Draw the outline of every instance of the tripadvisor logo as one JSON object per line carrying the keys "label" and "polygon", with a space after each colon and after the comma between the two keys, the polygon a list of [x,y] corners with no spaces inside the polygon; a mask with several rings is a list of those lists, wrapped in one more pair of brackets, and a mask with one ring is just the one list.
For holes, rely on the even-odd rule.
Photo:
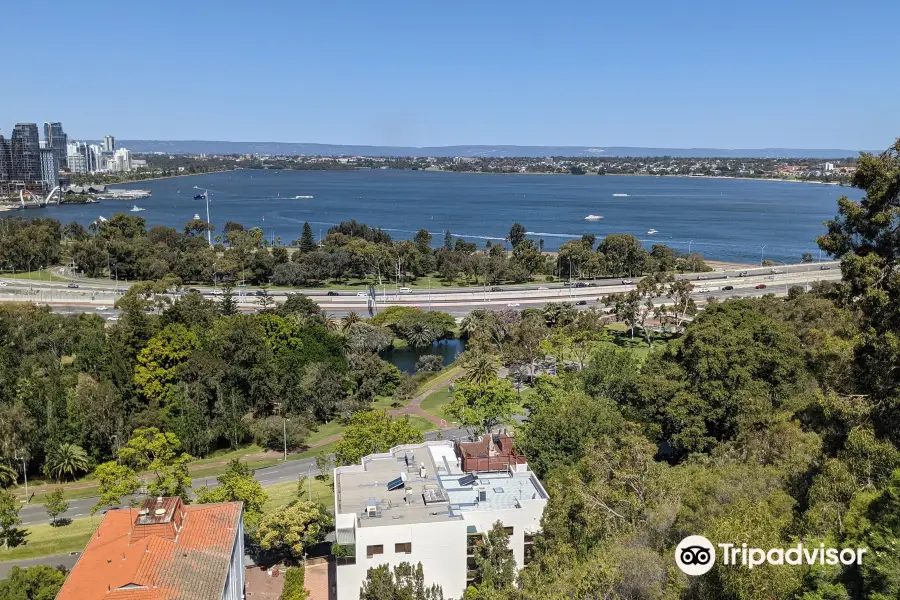
{"label": "tripadvisor logo", "polygon": [[686,575],[697,576],[705,574],[715,566],[718,546],[722,566],[741,566],[750,569],[764,564],[777,565],[860,565],[867,548],[826,548],[824,544],[811,547],[800,543],[787,548],[772,548],[767,550],[750,547],[746,544],[720,543],[715,546],[704,536],[691,535],[683,539],[675,549],[675,559],[678,566]]}

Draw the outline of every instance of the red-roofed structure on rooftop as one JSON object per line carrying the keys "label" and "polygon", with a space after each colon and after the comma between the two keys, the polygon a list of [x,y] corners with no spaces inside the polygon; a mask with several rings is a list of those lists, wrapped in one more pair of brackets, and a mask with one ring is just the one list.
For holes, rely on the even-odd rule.
{"label": "red-roofed structure on rooftop", "polygon": [[117,509],[108,511],[57,596],[57,600],[240,600],[244,598],[244,556],[242,504],[238,502],[203,505],[185,506],[179,497],[169,498],[161,497],[148,499],[137,509]]}

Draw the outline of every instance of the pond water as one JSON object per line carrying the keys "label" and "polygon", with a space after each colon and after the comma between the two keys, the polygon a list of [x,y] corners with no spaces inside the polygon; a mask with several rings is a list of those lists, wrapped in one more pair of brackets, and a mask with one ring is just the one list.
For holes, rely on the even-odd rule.
{"label": "pond water", "polygon": [[459,354],[465,350],[465,341],[458,339],[436,341],[429,347],[420,349],[409,347],[384,351],[380,354],[383,359],[394,365],[403,372],[413,374],[415,370],[415,364],[421,356],[429,354],[442,356],[444,367],[452,364],[457,358]]}

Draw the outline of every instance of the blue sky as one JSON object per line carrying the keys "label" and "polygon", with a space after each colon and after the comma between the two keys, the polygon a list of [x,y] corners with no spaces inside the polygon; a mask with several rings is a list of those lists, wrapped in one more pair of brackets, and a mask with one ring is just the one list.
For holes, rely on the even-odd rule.
{"label": "blue sky", "polygon": [[895,0],[850,2],[792,0],[743,2],[672,0],[556,2],[509,1],[401,2],[282,0],[198,0],[104,3],[7,1],[3,3],[4,90],[0,97],[0,127],[7,135],[16,121],[62,120],[70,136],[92,139],[110,133],[121,139],[188,139],[409,145],[492,144],[751,148],[764,147],[882,149],[900,135],[900,40],[900,3]]}

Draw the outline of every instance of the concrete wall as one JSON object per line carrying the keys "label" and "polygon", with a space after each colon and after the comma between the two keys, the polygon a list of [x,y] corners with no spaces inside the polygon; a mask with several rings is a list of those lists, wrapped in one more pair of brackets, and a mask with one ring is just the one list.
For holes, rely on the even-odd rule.
{"label": "concrete wall", "polygon": [[[369,568],[387,564],[392,568],[403,562],[408,562],[414,566],[418,563],[422,563],[426,584],[437,584],[441,586],[446,597],[460,598],[466,583],[466,522],[462,520],[449,520],[441,522],[356,528],[356,565],[337,565],[337,600],[358,600],[360,588]],[[367,558],[367,546],[382,544],[385,553]],[[395,552],[395,544],[411,542],[413,551],[409,554]]]}

